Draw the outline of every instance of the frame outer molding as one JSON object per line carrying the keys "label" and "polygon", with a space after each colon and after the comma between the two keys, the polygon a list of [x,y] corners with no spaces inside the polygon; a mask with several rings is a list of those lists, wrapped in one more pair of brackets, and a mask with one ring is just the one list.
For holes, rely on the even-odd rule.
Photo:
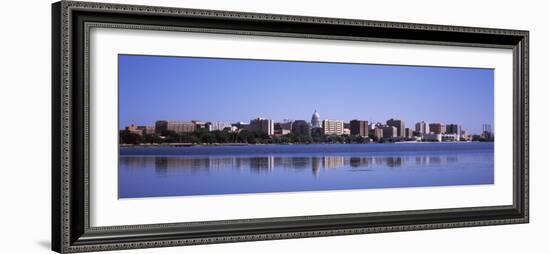
{"label": "frame outer molding", "polygon": [[[175,246],[218,243],[283,239],[373,233],[480,226],[525,223],[529,223],[529,88],[529,31],[468,27],[389,22],[345,19],[266,14],[145,6],[65,1],[52,4],[52,155],[52,250],[62,253],[67,253]],[[72,38],[72,18],[71,13],[76,10],[90,10],[100,12],[116,12],[136,14],[151,14],[186,17],[216,17],[232,19],[282,21],[316,24],[343,25],[411,30],[458,32],[522,37],[521,41],[515,48],[519,70],[516,77],[519,87],[514,86],[521,93],[514,97],[521,98],[520,105],[514,105],[514,110],[520,109],[518,122],[522,125],[517,138],[522,148],[519,159],[513,164],[520,162],[522,174],[518,176],[521,181],[523,196],[521,203],[523,213],[521,217],[516,218],[476,221],[467,221],[444,223],[430,223],[422,224],[322,230],[231,236],[208,237],[188,239],[165,240],[79,245],[73,234],[71,207],[73,157],[71,152],[73,145],[73,118],[74,110],[72,85],[73,79]],[[439,45],[450,45],[446,42],[401,40],[395,42]],[[103,229],[108,230],[124,230],[140,228],[141,224],[134,226],[117,226]],[[463,46],[480,46],[477,44],[459,43]],[[484,45],[485,48],[493,45]]]}

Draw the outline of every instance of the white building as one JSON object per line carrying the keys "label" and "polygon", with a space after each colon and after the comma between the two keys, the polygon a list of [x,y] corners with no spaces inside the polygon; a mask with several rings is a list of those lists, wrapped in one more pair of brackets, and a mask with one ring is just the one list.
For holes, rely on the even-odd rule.
{"label": "white building", "polygon": [[347,128],[344,128],[343,131],[343,135],[351,135],[351,130]]}
{"label": "white building", "polygon": [[208,126],[208,131],[222,131],[226,128],[230,128],[233,126],[229,123],[223,122],[211,122]]}
{"label": "white building", "polygon": [[323,132],[326,135],[343,135],[344,133],[344,122],[340,120],[323,120],[322,124]]}
{"label": "white building", "polygon": [[323,127],[321,125],[320,114],[315,110],[312,116],[311,123],[312,128],[319,128]]}
{"label": "white building", "polygon": [[460,141],[460,135],[458,134],[453,133],[451,134],[452,133],[441,134],[442,138],[441,136],[442,141]]}
{"label": "white building", "polygon": [[429,127],[428,123],[427,123],[423,121],[416,123],[415,130],[418,134],[418,135],[422,136],[429,133]]}

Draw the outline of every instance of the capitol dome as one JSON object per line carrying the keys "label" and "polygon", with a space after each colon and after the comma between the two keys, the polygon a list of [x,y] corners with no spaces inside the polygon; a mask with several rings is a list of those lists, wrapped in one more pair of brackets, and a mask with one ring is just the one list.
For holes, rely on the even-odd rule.
{"label": "capitol dome", "polygon": [[316,128],[320,128],[321,126],[320,116],[318,112],[315,110],[312,116],[311,123],[312,127]]}

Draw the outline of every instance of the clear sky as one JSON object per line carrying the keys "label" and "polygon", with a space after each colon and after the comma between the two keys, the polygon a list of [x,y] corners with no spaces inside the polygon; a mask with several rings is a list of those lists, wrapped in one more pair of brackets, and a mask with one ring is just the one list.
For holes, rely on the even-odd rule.
{"label": "clear sky", "polygon": [[119,55],[119,125],[121,129],[130,124],[153,125],[156,120],[193,120],[235,122],[242,121],[246,122],[259,116],[279,121],[286,119],[310,121],[314,110],[318,111],[322,119],[348,120],[359,119],[385,123],[388,118],[403,119],[407,128],[420,121],[462,124],[467,133],[481,133],[482,124],[488,123],[494,126],[494,77],[492,69],[455,68],[436,67],[300,62],[255,60],[144,56]]}

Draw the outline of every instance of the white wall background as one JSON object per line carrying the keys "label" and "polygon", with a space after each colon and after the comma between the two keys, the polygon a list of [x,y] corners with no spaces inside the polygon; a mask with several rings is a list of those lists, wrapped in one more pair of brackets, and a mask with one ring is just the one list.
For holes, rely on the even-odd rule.
{"label": "white wall background", "polygon": [[[531,31],[531,87],[531,224],[377,234],[225,244],[125,251],[120,253],[294,253],[299,251],[317,253],[336,253],[344,251],[348,253],[503,253],[521,252],[528,253],[544,253],[547,249],[547,228],[550,224],[550,203],[546,195],[550,192],[550,174],[543,158],[548,150],[544,145],[550,141],[545,127],[550,124],[547,114],[550,78],[547,74],[550,67],[550,30],[545,25],[548,21],[548,8],[544,1],[490,1],[466,0],[449,2],[433,0],[358,1],[350,0],[329,1],[299,0],[256,1],[238,0],[193,0],[185,1],[119,0],[114,2],[240,11],[349,18],[501,28],[524,29]],[[23,1],[6,1],[2,3],[0,53],[0,163],[0,191],[2,207],[0,211],[0,253],[48,253],[50,242],[50,90],[50,1],[27,0]]]}

